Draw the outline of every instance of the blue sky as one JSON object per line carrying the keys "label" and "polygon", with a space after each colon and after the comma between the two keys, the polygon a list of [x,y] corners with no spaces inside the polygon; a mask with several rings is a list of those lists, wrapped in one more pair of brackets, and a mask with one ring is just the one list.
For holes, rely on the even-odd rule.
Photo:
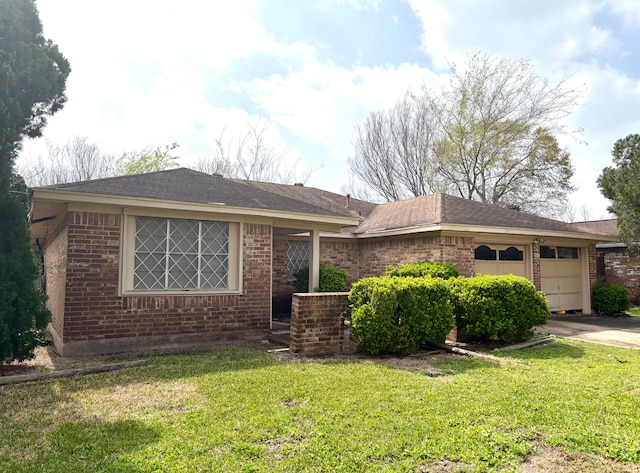
{"label": "blue sky", "polygon": [[[66,108],[52,118],[43,136],[53,142],[64,143],[74,134],[88,137],[108,153],[178,143],[183,165],[214,153],[215,142],[223,131],[229,140],[246,128],[246,123],[261,119],[269,122],[268,141],[273,147],[289,150],[285,158],[300,168],[319,168],[306,184],[339,192],[348,189],[349,175],[347,161],[353,150],[354,126],[363,122],[370,111],[389,108],[409,89],[418,90],[422,83],[433,86],[445,81],[449,62],[463,64],[466,57],[480,51],[502,57],[529,58],[538,72],[556,81],[569,74],[570,85],[585,86],[584,103],[567,120],[568,127],[585,129],[579,139],[565,137],[560,141],[570,149],[576,172],[574,183],[578,189],[570,198],[576,210],[586,205],[593,219],[606,215],[606,203],[594,183],[602,168],[611,163],[610,150],[616,140],[640,129],[640,2],[632,0],[539,0],[535,2],[448,0],[238,0],[221,2],[142,0],[37,0],[45,35],[57,43],[72,65]],[[27,143],[18,163],[24,165],[44,151],[44,138]]]}

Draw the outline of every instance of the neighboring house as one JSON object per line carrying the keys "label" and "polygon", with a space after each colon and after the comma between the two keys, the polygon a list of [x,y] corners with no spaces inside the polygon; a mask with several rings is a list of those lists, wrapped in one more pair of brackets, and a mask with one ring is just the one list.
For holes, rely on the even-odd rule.
{"label": "neighboring house", "polygon": [[605,220],[589,221],[576,223],[577,226],[599,232],[611,234],[616,239],[613,241],[600,242],[596,244],[598,263],[598,276],[607,282],[617,284],[622,284],[626,286],[630,292],[630,297],[633,302],[640,302],[640,254],[630,253],[626,245],[619,240],[619,233],[617,225],[617,219],[607,219]]}
{"label": "neighboring house", "polygon": [[383,274],[387,266],[426,260],[454,263],[463,275],[512,273],[525,276],[547,294],[552,310],[579,310],[590,313],[590,291],[596,280],[595,242],[614,240],[610,235],[561,222],[441,194],[378,205],[309,187],[235,180],[185,169],[43,187],[32,189],[32,238],[44,251],[44,270],[52,320],[50,330],[57,350],[64,355],[98,353],[212,342],[226,336],[234,337],[260,335],[271,327],[271,298],[292,294],[291,275],[299,266],[310,264],[310,288],[317,287],[319,262],[325,262],[348,270],[349,284],[363,277]]}

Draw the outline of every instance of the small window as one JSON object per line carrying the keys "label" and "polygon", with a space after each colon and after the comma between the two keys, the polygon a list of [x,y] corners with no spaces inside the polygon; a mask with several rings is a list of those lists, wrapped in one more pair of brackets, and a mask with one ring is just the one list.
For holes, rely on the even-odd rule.
{"label": "small window", "polygon": [[557,248],[558,252],[558,258],[561,259],[579,259],[578,249],[577,248],[567,247],[559,247]]}
{"label": "small window", "polygon": [[309,265],[309,241],[303,240],[289,240],[287,248],[287,272],[289,281],[293,281],[293,274],[299,269]]}
{"label": "small window", "polygon": [[548,246],[541,246],[540,249],[540,258],[551,259],[555,259],[556,257],[556,249]]}
{"label": "small window", "polygon": [[497,252],[489,247],[485,245],[480,245],[482,246],[477,247],[475,251],[475,260],[479,260],[494,261],[497,259]]}
{"label": "small window", "polygon": [[523,261],[524,259],[523,255],[523,251],[519,250],[515,247],[511,246],[504,250],[499,250],[499,260],[504,261]]}

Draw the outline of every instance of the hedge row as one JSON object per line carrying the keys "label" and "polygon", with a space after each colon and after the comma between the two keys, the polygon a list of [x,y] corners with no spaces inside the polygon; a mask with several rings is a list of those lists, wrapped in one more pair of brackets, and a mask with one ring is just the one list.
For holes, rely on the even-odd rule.
{"label": "hedge row", "polygon": [[[456,272],[437,263],[418,264],[387,270],[387,276],[364,279],[354,284],[349,297],[352,304],[352,333],[360,349],[371,354],[414,351],[419,348],[420,343],[432,340],[443,340],[451,329],[455,326],[466,331],[469,336],[485,340],[491,338],[518,341],[531,337],[533,326],[545,324],[550,314],[545,296],[526,278],[515,276],[482,276],[470,278],[450,276]],[[446,274],[448,279],[432,277],[428,274]]]}
{"label": "hedge row", "polygon": [[352,311],[352,333],[360,349],[371,354],[377,354],[381,352],[404,352],[417,350],[422,342],[429,340],[443,340],[455,325],[449,290],[444,280],[427,277],[423,278],[403,278],[382,277],[363,279],[353,285],[350,295],[350,300],[353,304]]}

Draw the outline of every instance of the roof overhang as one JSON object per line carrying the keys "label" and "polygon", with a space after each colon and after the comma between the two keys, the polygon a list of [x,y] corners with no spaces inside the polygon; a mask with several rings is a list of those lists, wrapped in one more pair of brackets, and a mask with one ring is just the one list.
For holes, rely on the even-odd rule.
{"label": "roof overhang", "polygon": [[549,230],[530,228],[504,227],[495,227],[475,225],[457,224],[433,224],[408,227],[388,229],[383,229],[354,234],[358,238],[377,238],[389,236],[400,236],[421,233],[438,232],[493,235],[516,236],[525,236],[541,238],[554,238],[588,240],[593,242],[616,241],[616,237],[609,234],[596,234],[581,232]]}
{"label": "roof overhang", "polygon": [[[33,188],[32,193],[32,205],[30,215],[30,221],[36,226],[42,227],[41,223],[54,221],[69,206],[77,205],[102,207],[107,206],[122,209],[130,208],[196,212],[223,216],[248,217],[258,217],[262,219],[272,219],[272,225],[304,230],[315,229],[330,232],[339,232],[345,227],[358,225],[360,221],[355,217],[303,213],[270,209],[261,209],[231,206],[221,203],[197,203],[168,200],[100,194],[44,188]],[[37,230],[33,237],[38,238]]]}

